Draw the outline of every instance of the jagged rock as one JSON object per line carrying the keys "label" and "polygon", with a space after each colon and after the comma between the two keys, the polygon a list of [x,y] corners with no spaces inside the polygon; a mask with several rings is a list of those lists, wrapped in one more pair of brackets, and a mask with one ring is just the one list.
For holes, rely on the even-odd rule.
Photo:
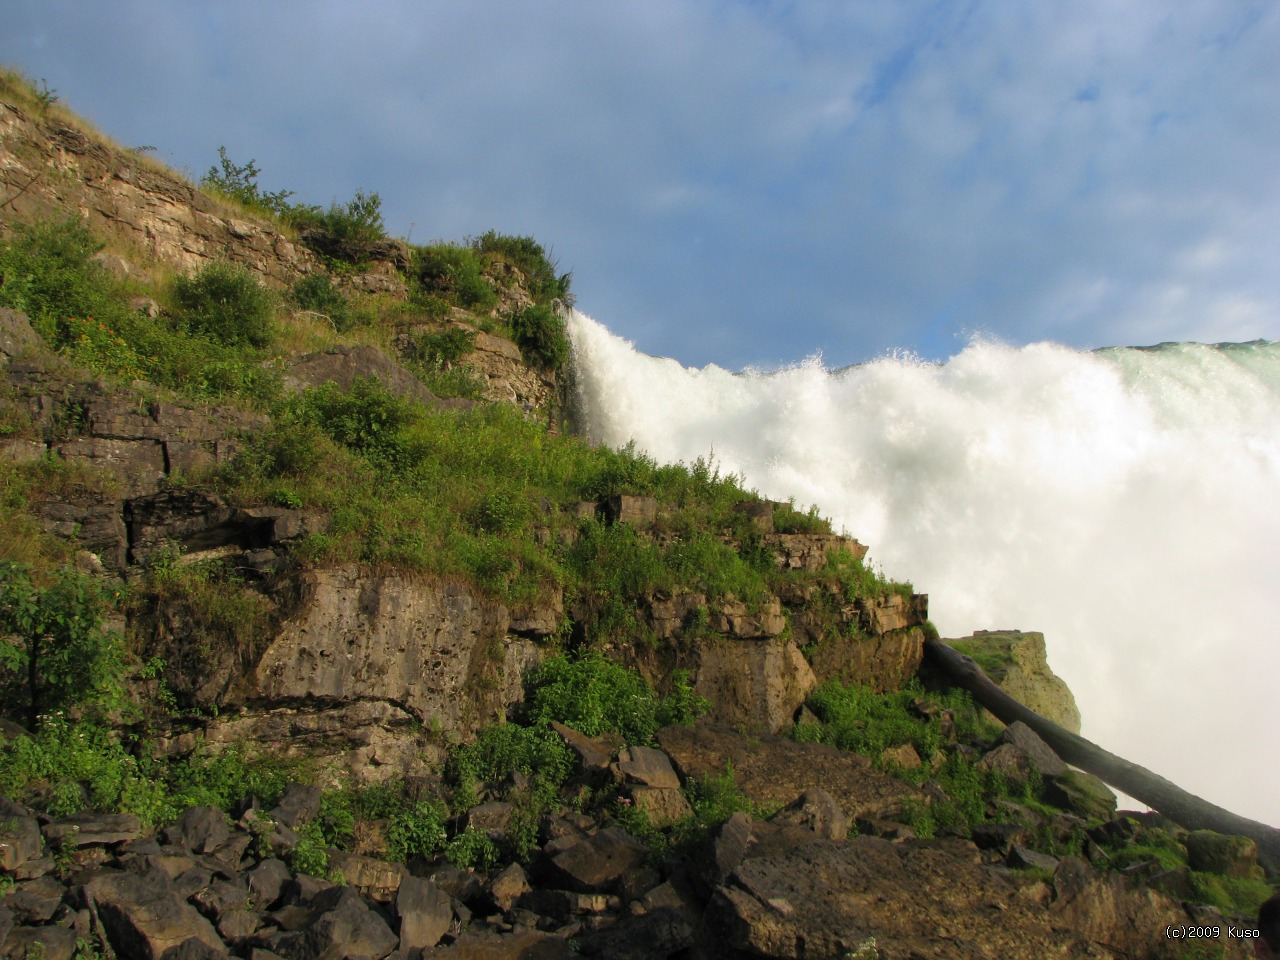
{"label": "jagged rock", "polygon": [[65,887],[53,877],[46,876],[38,879],[17,884],[7,894],[4,899],[5,906],[10,910],[15,921],[22,924],[35,925],[48,922],[61,904],[65,893]]}
{"label": "jagged rock", "polygon": [[884,749],[881,755],[881,761],[888,766],[904,770],[911,770],[918,769],[923,765],[921,759],[912,744],[906,743],[898,746]]}
{"label": "jagged rock", "polygon": [[1030,763],[1031,768],[1043,777],[1058,777],[1067,771],[1067,766],[1047,744],[1030,728],[1020,721],[1016,721],[1003,730],[1000,737],[1001,743],[1017,747]]}
{"label": "jagged rock", "polygon": [[616,765],[616,769],[625,782],[641,784],[649,787],[678,789],[681,784],[666,754],[657,749],[643,746],[634,746],[621,751]]}
{"label": "jagged rock", "polygon": [[72,960],[76,955],[76,935],[74,929],[58,926],[40,926],[36,927],[14,927],[7,937],[0,941],[0,956],[7,960],[30,960],[35,957],[41,960]]}
{"label": "jagged rock", "polygon": [[846,684],[857,684],[870,687],[879,692],[900,689],[918,671],[923,658],[923,632],[917,627],[866,638],[846,630],[833,632],[824,628],[820,617],[803,609],[793,612],[793,633],[796,643],[813,646],[811,667],[819,683],[834,679]]}
{"label": "jagged rock", "polygon": [[858,817],[855,824],[858,835],[877,837],[891,841],[896,841],[916,838],[915,830],[911,826],[892,820],[878,818]]}
{"label": "jagged rock", "polygon": [[776,637],[786,629],[786,620],[782,613],[780,602],[774,597],[763,602],[755,612],[745,603],[728,596],[713,607],[710,616],[710,625],[713,630],[726,636],[741,639],[758,639]]}
{"label": "jagged rock", "polygon": [[681,591],[669,597],[654,595],[645,599],[646,618],[656,637],[661,640],[671,639],[682,634],[692,618],[706,608],[706,597],[700,593]]}
{"label": "jagged rock", "polygon": [[512,804],[501,801],[490,801],[473,806],[466,812],[464,823],[465,829],[484,833],[494,840],[501,839],[515,813],[515,808]]}
{"label": "jagged rock", "polygon": [[977,631],[972,636],[946,641],[949,645],[980,660],[985,672],[1003,691],[1033,711],[1074,733],[1080,732],[1080,714],[1070,689],[1048,666],[1043,633],[1011,631]]}
{"label": "jagged rock", "polygon": [[620,739],[607,736],[591,738],[558,722],[553,722],[552,726],[572,752],[577,756],[582,771],[587,774],[603,774],[609,767],[613,753],[622,745]]}
{"label": "jagged rock", "polygon": [[231,833],[225,814],[219,809],[209,806],[188,808],[174,824],[165,830],[164,835],[165,842],[198,853],[211,853],[229,840]]}
{"label": "jagged rock", "polygon": [[799,826],[810,830],[823,839],[842,840],[847,837],[850,826],[849,818],[836,800],[822,788],[811,788],[770,819],[774,824]]}
{"label": "jagged rock", "polygon": [[832,534],[767,534],[763,539],[766,546],[774,552],[777,565],[782,569],[816,571],[823,567],[831,556],[842,553],[852,554],[855,559],[861,560],[869,548],[850,538]]}
{"label": "jagged rock", "polygon": [[[1138,885],[1116,873],[1100,873],[1076,858],[1064,858],[1055,871],[1053,885],[1055,897],[1047,909],[1053,922],[1122,956],[1168,956],[1169,945],[1164,932],[1168,924],[1200,923],[1190,910],[1168,895],[1152,888]],[[1221,936],[1216,945],[1226,957],[1242,958],[1248,955],[1248,946],[1227,936],[1227,928],[1218,918]],[[1201,941],[1202,946],[1209,947],[1209,943]]]}
{"label": "jagged rock", "polygon": [[393,900],[406,873],[405,865],[342,851],[333,851],[329,857],[330,870],[340,874],[347,884],[373,900],[387,903]]}
{"label": "jagged rock", "polygon": [[662,827],[675,823],[692,815],[693,811],[688,801],[679,789],[633,785],[625,789],[627,797],[635,807],[645,813],[653,825]]}
{"label": "jagged rock", "polygon": [[85,814],[54,821],[43,828],[45,839],[52,844],[81,847],[119,843],[137,838],[141,833],[141,823],[137,817],[124,814]]}
{"label": "jagged rock", "polygon": [[429,880],[411,875],[404,878],[397,893],[395,904],[399,923],[399,935],[400,951],[407,953],[414,950],[433,948],[449,930],[453,921],[454,913],[450,896]]}
{"label": "jagged rock", "polygon": [[124,499],[113,495],[83,491],[68,499],[54,498],[39,503],[34,506],[50,532],[69,538],[73,537],[85,548],[100,558],[104,565],[114,571],[124,570],[127,560],[127,529],[123,519]]}
{"label": "jagged rock", "polygon": [[1011,847],[1004,862],[1012,869],[1034,869],[1052,871],[1056,869],[1060,861],[1056,858],[1015,843]]}
{"label": "jagged rock", "polygon": [[162,443],[151,440],[120,440],[95,437],[82,437],[53,445],[51,450],[64,460],[103,471],[114,479],[126,496],[136,496],[156,492],[165,476],[165,460]]}
{"label": "jagged rock", "polygon": [[694,691],[712,702],[711,718],[718,722],[774,732],[789,727],[796,711],[816,686],[817,681],[807,661],[792,641],[776,637],[766,640],[747,642],[723,640],[700,643],[697,649],[698,664]]}
{"label": "jagged rock", "polygon": [[797,788],[826,790],[850,817],[882,815],[897,808],[908,797],[918,796],[918,792],[906,783],[874,769],[869,759],[825,744],[799,743],[786,738],[768,735],[748,737],[731,728],[707,724],[695,728],[669,727],[658,732],[657,739],[683,778],[696,777],[700,779],[723,775],[727,764],[731,764],[738,787],[754,801],[766,806],[781,806],[795,799]]}
{"label": "jagged rock", "polygon": [[40,339],[33,329],[27,316],[20,311],[5,307],[0,307],[0,358],[7,359],[16,356],[25,351],[37,349],[40,344]]}
{"label": "jagged rock", "polygon": [[112,946],[119,956],[149,960],[158,960],[165,951],[192,938],[200,940],[215,950],[225,953],[225,945],[210,923],[190,905],[182,901],[168,881],[157,876],[126,873],[105,873],[94,877],[85,886],[86,892],[94,901]]}
{"label": "jagged rock", "polygon": [[591,893],[611,892],[616,889],[622,875],[643,861],[648,853],[647,848],[620,828],[610,826],[554,855],[550,862],[550,871],[556,882],[576,891]]}
{"label": "jagged rock", "polygon": [[668,907],[661,907],[639,916],[627,917],[601,930],[583,935],[578,941],[580,951],[583,955],[604,957],[610,960],[654,960],[673,956],[692,946],[695,941],[695,928],[682,911]]}
{"label": "jagged rock", "polygon": [[971,837],[974,843],[981,849],[998,851],[1005,854],[1012,845],[1026,839],[1027,832],[1024,826],[1014,823],[988,822],[976,825],[972,828]]}
{"label": "jagged rock", "polygon": [[1117,802],[1116,796],[1105,783],[1095,776],[1070,768],[1067,772],[1046,783],[1044,796],[1047,802],[1078,815],[1087,820],[1107,820],[1115,813]]}
{"label": "jagged rock", "polygon": [[261,909],[270,910],[277,906],[283,894],[285,886],[293,877],[285,863],[278,859],[270,858],[262,861],[248,872],[247,881],[256,903]]}
{"label": "jagged rock", "polygon": [[602,500],[602,511],[607,523],[625,523],[640,529],[646,529],[654,523],[657,517],[658,507],[656,498],[648,496],[637,496],[622,494],[616,494]]}
{"label": "jagged rock", "polygon": [[1257,861],[1257,842],[1246,837],[1225,835],[1208,830],[1196,830],[1189,833],[1183,840],[1187,850],[1189,867],[1193,870],[1210,872],[1238,878],[1262,879],[1262,870]]}
{"label": "jagged rock", "polygon": [[509,865],[494,876],[489,885],[490,896],[498,909],[504,913],[510,911],[517,901],[532,889],[524,869],[518,864],[514,863]]}
{"label": "jagged rock", "polygon": [[294,358],[286,363],[284,385],[289,389],[300,392],[307,388],[333,383],[344,390],[350,390],[357,379],[373,377],[395,395],[416,400],[429,405],[438,405],[441,401],[415,377],[379,348],[371,345],[336,346],[323,351]]}
{"label": "jagged rock", "polygon": [[290,783],[286,787],[276,807],[271,810],[269,816],[277,822],[291,828],[312,820],[319,814],[324,793],[318,786]]}
{"label": "jagged rock", "polygon": [[310,699],[337,703],[354,700],[383,700],[409,710],[417,718],[439,724],[442,732],[463,732],[507,705],[523,699],[520,668],[528,665],[529,649],[507,639],[508,612],[501,604],[485,599],[465,584],[425,581],[410,575],[373,576],[356,565],[309,571],[302,577],[300,612],[285,621],[264,652],[256,668],[257,696],[286,701]]}
{"label": "jagged rock", "polygon": [[577,955],[566,937],[530,931],[519,931],[503,936],[465,933],[450,945],[437,949],[431,956],[443,960],[573,960]]}
{"label": "jagged rock", "polygon": [[15,872],[20,865],[39,857],[42,849],[41,832],[38,822],[34,817],[23,815],[20,808],[13,804],[13,809],[0,809],[0,870],[9,873]]}
{"label": "jagged rock", "polygon": [[895,593],[882,597],[858,599],[855,604],[860,624],[869,635],[876,636],[924,624],[928,616],[928,596],[921,594],[915,594],[908,598]]}
{"label": "jagged rock", "polygon": [[336,960],[343,957],[364,957],[370,960],[382,960],[395,949],[398,940],[385,921],[369,907],[356,891],[344,887],[333,887],[314,896],[305,928],[277,938],[272,948],[288,960]]}

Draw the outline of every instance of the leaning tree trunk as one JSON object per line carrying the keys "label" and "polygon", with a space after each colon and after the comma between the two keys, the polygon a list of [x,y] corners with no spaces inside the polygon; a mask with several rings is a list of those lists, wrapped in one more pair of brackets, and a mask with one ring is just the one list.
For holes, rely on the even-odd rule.
{"label": "leaning tree trunk", "polygon": [[1209,829],[1220,833],[1248,837],[1258,844],[1258,860],[1273,874],[1280,873],[1280,830],[1232,813],[1186,791],[1155,773],[1121,758],[1041,716],[1007,694],[988,678],[974,660],[938,640],[926,639],[924,646],[926,656],[947,678],[973,695],[974,699],[1006,724],[1021,721],[1033,730],[1066,762],[1101,779],[1113,787],[1137,799],[1187,829]]}

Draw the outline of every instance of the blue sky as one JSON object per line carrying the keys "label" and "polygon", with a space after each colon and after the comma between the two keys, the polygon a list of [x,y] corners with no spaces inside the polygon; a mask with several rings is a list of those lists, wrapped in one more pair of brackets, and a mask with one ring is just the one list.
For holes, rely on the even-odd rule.
{"label": "blue sky", "polygon": [[257,160],[266,190],[289,189],[306,202],[346,201],[357,189],[381,193],[391,231],[416,241],[460,238],[490,229],[536,236],[573,272],[580,308],[649,352],[700,365],[775,367],[821,351],[831,367],[865,360],[897,348],[945,359],[977,332],[1019,344],[1048,338],[1077,347],[1280,337],[1280,10],[1273,2],[952,2],[526,2],[409,0],[256,2],[6,0],[0,60],[48,82],[66,103],[127,146],[155,145],[159,157],[199,178],[224,144],[235,161]]}

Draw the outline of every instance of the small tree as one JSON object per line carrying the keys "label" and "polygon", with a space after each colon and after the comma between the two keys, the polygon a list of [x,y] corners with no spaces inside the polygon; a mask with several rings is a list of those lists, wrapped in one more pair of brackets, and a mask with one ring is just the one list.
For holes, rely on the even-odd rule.
{"label": "small tree", "polygon": [[293,191],[264,192],[256,182],[260,171],[252,159],[242,166],[235,165],[229,158],[225,145],[218,149],[220,165],[210,168],[200,183],[201,187],[213,189],[245,206],[283,218],[289,214],[292,208],[287,199],[294,195]]}
{"label": "small tree", "polygon": [[74,705],[108,705],[121,695],[123,654],[119,636],[104,627],[104,617],[112,598],[96,579],[69,569],[62,570],[47,588],[36,585],[27,567],[10,561],[0,561],[0,683],[7,709],[24,718],[33,731],[42,714]]}
{"label": "small tree", "polygon": [[274,334],[274,296],[247,268],[216,259],[189,276],[174,278],[173,297],[190,329],[232,346],[243,345],[262,347],[270,342]]}

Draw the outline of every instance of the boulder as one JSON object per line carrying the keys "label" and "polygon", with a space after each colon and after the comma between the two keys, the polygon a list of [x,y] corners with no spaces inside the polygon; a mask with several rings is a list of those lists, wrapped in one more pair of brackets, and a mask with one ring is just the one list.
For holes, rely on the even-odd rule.
{"label": "boulder", "polygon": [[136,839],[141,833],[141,821],[135,816],[123,814],[83,814],[48,823],[43,829],[44,836],[50,843],[66,846],[84,847],[94,845],[108,845]]}
{"label": "boulder", "polygon": [[565,886],[572,890],[589,893],[608,893],[616,890],[623,874],[644,861],[648,854],[648,848],[618,827],[610,827],[581,840],[558,853],[550,860],[549,869],[555,883]]}
{"label": "boulder", "polygon": [[0,810],[0,870],[7,873],[14,873],[21,864],[39,857],[42,849],[41,831],[38,822],[34,817]]}
{"label": "boulder", "polygon": [[849,834],[850,820],[838,803],[827,791],[820,788],[813,788],[806,791],[794,801],[771,818],[771,822],[781,825],[791,825],[807,828],[821,838],[842,841]]}
{"label": "boulder", "polygon": [[640,746],[626,748],[620,753],[616,766],[616,770],[624,782],[639,784],[650,787],[679,789],[681,783],[666,754],[655,748]]}
{"label": "boulder", "polygon": [[698,664],[696,672],[695,692],[712,702],[712,719],[720,723],[776,732],[789,727],[797,710],[817,685],[816,677],[803,655],[791,640],[780,637],[744,642],[739,640],[723,639],[699,643],[697,648]]}
{"label": "boulder", "polygon": [[6,938],[0,942],[0,956],[7,960],[72,960],[77,954],[77,938],[74,929],[58,926],[39,926],[35,927],[14,927]]}
{"label": "boulder", "polygon": [[1065,773],[1048,781],[1045,786],[1044,797],[1047,802],[1073,813],[1087,820],[1109,820],[1116,811],[1117,799],[1113,791],[1101,780],[1095,776],[1069,768]]}
{"label": "boulder", "polygon": [[596,956],[614,960],[652,960],[676,956],[694,945],[696,938],[694,925],[681,910],[669,907],[661,907],[637,916],[626,917],[602,929],[585,934],[577,939],[580,954],[590,957]]}
{"label": "boulder", "polygon": [[396,948],[398,939],[381,916],[374,912],[356,891],[343,887],[333,887],[318,894],[313,898],[309,915],[303,929],[281,936],[272,948],[287,960],[338,960],[345,957],[361,957],[370,960],[382,960]]}
{"label": "boulder", "polygon": [[1049,746],[1029,727],[1021,721],[1016,721],[1003,729],[999,742],[1017,747],[1029,762],[1031,767],[1042,777],[1058,777],[1067,771],[1067,766]]}
{"label": "boulder", "polygon": [[165,842],[198,853],[211,853],[229,840],[231,835],[226,816],[220,809],[209,806],[187,808],[174,824],[165,830],[164,835]]}
{"label": "boulder", "polygon": [[1194,830],[1183,839],[1187,850],[1189,867],[1193,870],[1210,872],[1238,878],[1262,879],[1263,872],[1257,861],[1257,842],[1246,837],[1225,835],[1209,830]]}
{"label": "boulder", "polygon": [[394,903],[399,921],[399,936],[400,950],[404,953],[434,947],[449,930],[453,922],[454,913],[450,896],[429,880],[411,875],[403,878]]}
{"label": "boulder", "polygon": [[112,946],[118,956],[149,960],[158,960],[167,950],[193,938],[222,953],[226,952],[225,945],[213,927],[194,907],[183,901],[168,879],[154,874],[104,873],[94,877],[85,886],[86,893],[95,904]]}
{"label": "boulder", "polygon": [[729,765],[739,788],[755,802],[767,807],[779,807],[794,801],[797,791],[820,788],[826,791],[849,817],[878,816],[896,810],[907,797],[919,797],[918,789],[875,769],[868,758],[824,744],[795,742],[787,738],[770,735],[749,737],[732,728],[706,723],[695,728],[669,727],[658,732],[657,739],[683,779],[722,776]]}

